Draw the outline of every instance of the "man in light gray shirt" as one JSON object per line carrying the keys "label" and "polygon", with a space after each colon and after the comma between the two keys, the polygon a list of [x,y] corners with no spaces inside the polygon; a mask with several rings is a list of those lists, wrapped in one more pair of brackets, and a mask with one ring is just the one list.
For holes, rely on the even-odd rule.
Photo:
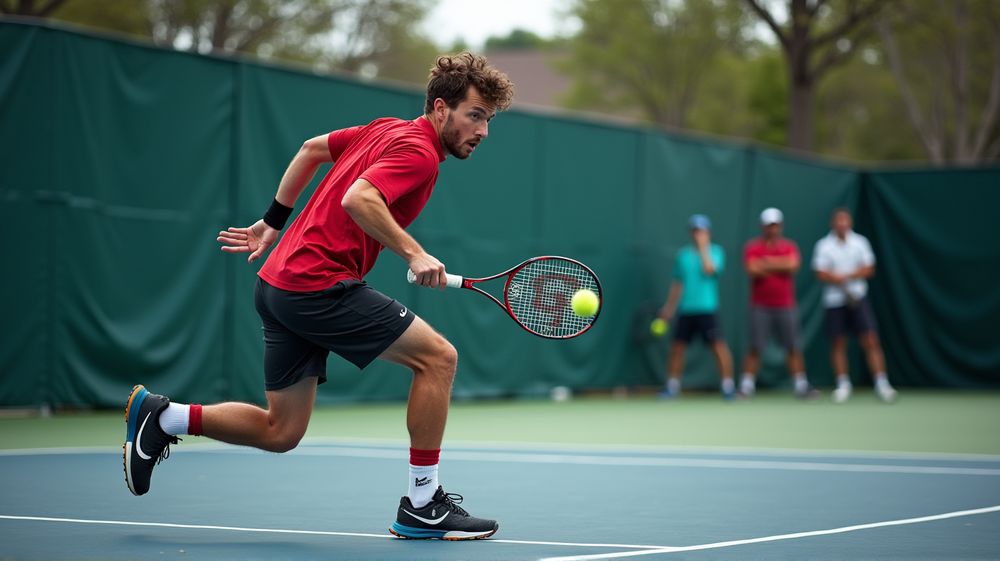
{"label": "man in light gray shirt", "polygon": [[883,351],[878,337],[876,321],[867,295],[868,289],[867,279],[875,274],[875,257],[868,239],[852,230],[853,222],[852,215],[848,209],[841,207],[834,210],[831,217],[831,232],[817,242],[813,254],[812,267],[818,279],[824,283],[823,303],[826,310],[826,330],[831,342],[831,364],[837,379],[837,387],[833,394],[833,401],[840,403],[847,401],[852,393],[852,386],[848,370],[847,349],[847,333],[853,330],[864,353],[868,367],[874,376],[875,392],[880,399],[890,403],[896,400],[897,394],[888,381]]}

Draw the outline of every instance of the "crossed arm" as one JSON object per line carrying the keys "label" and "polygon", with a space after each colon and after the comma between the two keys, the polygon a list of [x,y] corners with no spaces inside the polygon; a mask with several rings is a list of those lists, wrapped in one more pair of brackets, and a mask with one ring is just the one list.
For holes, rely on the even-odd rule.
{"label": "crossed arm", "polygon": [[785,256],[767,256],[751,258],[746,265],[747,272],[750,276],[755,277],[766,276],[772,274],[780,274],[784,273],[793,274],[797,273],[801,264],[800,256],[796,255],[789,255]]}

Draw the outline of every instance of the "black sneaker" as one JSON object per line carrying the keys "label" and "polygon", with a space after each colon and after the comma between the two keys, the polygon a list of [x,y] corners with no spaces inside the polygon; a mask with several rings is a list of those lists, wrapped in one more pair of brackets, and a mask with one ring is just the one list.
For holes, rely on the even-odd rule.
{"label": "black sneaker", "polygon": [[150,393],[141,385],[136,385],[129,396],[126,408],[127,433],[124,448],[124,470],[129,490],[136,496],[148,493],[153,467],[169,456],[169,444],[177,444],[179,438],[166,434],[159,426],[158,419],[163,410],[169,405],[169,399],[164,396]]}
{"label": "black sneaker", "polygon": [[443,488],[439,486],[430,503],[419,509],[414,508],[406,495],[401,498],[396,521],[390,529],[391,533],[401,538],[412,539],[428,539],[435,538],[447,540],[466,540],[487,538],[497,531],[498,523],[494,520],[473,517],[458,505],[463,499],[461,495],[443,492]]}
{"label": "black sneaker", "polygon": [[819,391],[811,386],[812,385],[807,385],[805,389],[802,391],[797,390],[794,392],[796,397],[801,400],[814,401],[818,399],[821,395]]}

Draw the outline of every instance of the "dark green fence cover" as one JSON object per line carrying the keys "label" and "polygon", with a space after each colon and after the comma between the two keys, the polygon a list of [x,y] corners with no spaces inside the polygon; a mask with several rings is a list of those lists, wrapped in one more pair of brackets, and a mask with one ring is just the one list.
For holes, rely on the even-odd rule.
{"label": "dark green fence cover", "polygon": [[[0,23],[0,216],[7,228],[0,349],[0,406],[118,406],[133,384],[140,383],[180,401],[207,402],[229,399],[262,402],[262,337],[251,294],[258,265],[220,251],[216,233],[229,225],[244,226],[260,217],[297,147],[311,137],[385,116],[413,118],[423,112],[422,92],[315,75],[251,62],[181,53],[45,26],[8,21]],[[449,338],[461,354],[456,397],[541,395],[557,384],[579,389],[662,384],[667,341],[639,345],[630,337],[633,314],[644,303],[666,299],[674,253],[690,240],[684,224],[691,213],[707,213],[714,221],[713,239],[727,251],[728,264],[722,279],[720,319],[737,363],[746,348],[748,280],[740,265],[743,243],[759,233],[756,218],[764,207],[777,206],[786,214],[786,235],[799,243],[805,265],[796,280],[810,378],[818,385],[833,383],[822,326],[821,288],[808,268],[814,243],[828,231],[829,211],[841,205],[857,209],[856,229],[870,238],[879,261],[871,292],[892,381],[900,386],[1000,387],[1000,219],[1000,169],[875,171],[796,158],[762,149],[574,118],[511,111],[494,120],[486,143],[470,161],[446,161],[430,204],[409,230],[451,273],[484,277],[538,254],[568,255],[589,264],[601,278],[606,298],[599,322],[586,335],[566,342],[537,339],[517,327],[492,303],[467,291],[423,291],[404,282],[405,262],[387,251],[366,281],[404,302]],[[411,373],[393,364],[377,363],[362,372],[337,356],[330,356],[330,382],[320,387],[320,402],[404,399]],[[685,386],[712,388],[718,383],[711,357],[697,344],[689,352]],[[787,384],[780,348],[765,352],[762,385]],[[868,379],[857,353],[851,361],[859,383]]]}

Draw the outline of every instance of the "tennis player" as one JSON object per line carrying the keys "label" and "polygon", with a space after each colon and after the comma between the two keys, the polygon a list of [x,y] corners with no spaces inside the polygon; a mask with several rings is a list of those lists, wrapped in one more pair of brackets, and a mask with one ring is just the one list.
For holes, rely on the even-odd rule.
{"label": "tennis player", "polygon": [[467,160],[487,136],[489,121],[513,102],[513,85],[482,56],[468,53],[438,57],[429,77],[424,114],[413,120],[384,118],[307,140],[291,161],[263,218],[248,228],[230,228],[218,236],[224,252],[249,253],[248,263],[260,258],[275,245],[297,199],[322,163],[334,162],[331,169],[260,269],[254,296],[265,334],[264,371],[267,408],[232,402],[201,406],[174,403],[137,385],[127,401],[126,480],[133,495],[147,493],[153,467],[166,457],[178,434],[202,435],[221,441],[280,453],[296,448],[307,429],[318,385],[326,381],[327,354],[332,351],[363,369],[376,358],[401,364],[414,371],[406,415],[411,444],[408,493],[402,497],[391,533],[404,538],[478,539],[488,537],[498,530],[497,521],[473,517],[459,506],[462,496],[445,492],[438,482],[438,462],[457,362],[455,347],[406,307],[363,282],[384,246],[404,259],[421,286],[445,289],[446,267],[403,230],[418,216],[430,196],[438,176],[438,166],[448,155]]}

